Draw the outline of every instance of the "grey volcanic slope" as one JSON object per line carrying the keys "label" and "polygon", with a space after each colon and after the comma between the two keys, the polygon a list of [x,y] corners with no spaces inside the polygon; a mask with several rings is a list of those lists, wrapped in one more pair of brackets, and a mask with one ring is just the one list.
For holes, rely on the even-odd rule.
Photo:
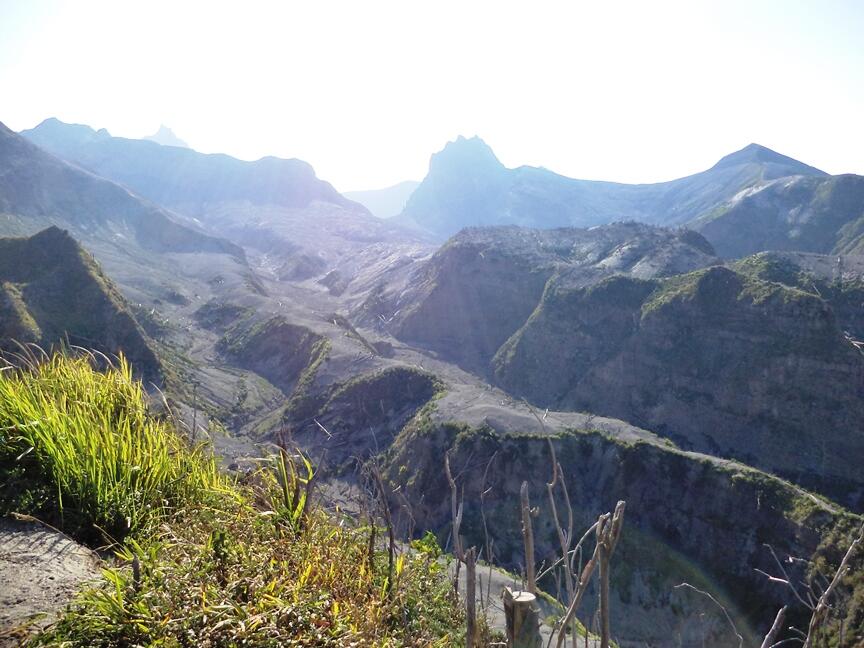
{"label": "grey volcanic slope", "polygon": [[388,330],[400,339],[418,344],[483,375],[488,372],[488,363],[503,343],[522,326],[537,306],[550,278],[568,269],[582,277],[588,284],[615,273],[625,273],[644,278],[681,273],[716,262],[711,246],[698,234],[686,230],[674,231],[636,223],[618,223],[587,229],[542,230],[512,227],[466,229],[450,240],[427,261],[409,266],[410,271],[398,281],[381,286],[354,309],[354,316],[359,322]]}
{"label": "grey volcanic slope", "polygon": [[742,192],[732,200],[692,222],[688,225],[703,234],[715,247],[720,255],[729,258],[738,258],[765,250],[787,250],[821,253],[864,253],[864,177],[849,174],[837,176],[800,176],[778,179]]}
{"label": "grey volcanic slope", "polygon": [[743,189],[769,180],[792,175],[825,176],[824,172],[754,143],[722,159],[710,169],[687,177],[662,183],[638,185],[571,179],[544,169],[524,166],[514,169],[505,168],[480,138],[467,139],[460,137],[431,158],[428,175],[414,192],[397,221],[446,238],[464,227],[512,224],[544,228],[571,226],[584,227],[626,219],[632,219],[663,225],[685,223],[730,199]]}

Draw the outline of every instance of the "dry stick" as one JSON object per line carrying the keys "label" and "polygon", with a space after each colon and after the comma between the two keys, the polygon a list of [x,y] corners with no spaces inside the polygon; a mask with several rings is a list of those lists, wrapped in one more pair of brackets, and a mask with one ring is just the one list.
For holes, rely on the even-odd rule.
{"label": "dry stick", "polygon": [[764,546],[769,550],[775,563],[785,578],[775,577],[759,569],[755,569],[755,571],[767,577],[772,582],[776,582],[787,585],[792,591],[794,595],[802,605],[813,611],[814,607],[813,602],[808,602],[804,600],[798,591],[788,573],[773,548],[770,544],[765,543]]}
{"label": "dry stick", "polygon": [[383,481],[379,470],[377,464],[373,464],[373,473],[380,495],[380,503],[384,518],[388,534],[388,576],[386,592],[388,599],[392,590],[394,571],[395,547],[395,538],[390,509],[387,499]]}
{"label": "dry stick", "polygon": [[476,634],[476,548],[472,547],[465,553],[466,575],[466,647],[473,648]]}
{"label": "dry stick", "polygon": [[527,590],[533,594],[536,594],[536,585],[535,562],[533,530],[530,506],[527,489],[528,487],[527,481],[523,481],[520,490],[523,541],[525,550]]}
{"label": "dry stick", "polygon": [[802,648],[812,648],[816,632],[826,619],[829,609],[828,600],[847,569],[847,565],[856,546],[864,540],[864,526],[863,524],[857,538],[852,541],[837,570],[831,582],[821,595],[817,603],[810,621],[808,632],[803,644]]}
{"label": "dry stick", "polygon": [[621,531],[625,506],[625,502],[618,501],[611,521],[602,537],[597,540],[600,547],[599,556],[601,635],[600,648],[609,648],[610,642],[609,584],[609,572],[611,557],[615,550]]}
{"label": "dry stick", "polygon": [[571,623],[585,593],[589,582],[597,565],[600,545],[599,540],[609,522],[611,515],[607,513],[600,516],[596,524],[596,528],[597,542],[592,556],[586,564],[580,576],[579,582],[574,597],[569,606],[561,622],[556,647],[562,648],[566,638],[566,628]]}
{"label": "dry stick", "polygon": [[778,612],[773,624],[771,628],[765,637],[761,645],[761,648],[771,648],[774,644],[776,637],[782,629],[785,619],[787,607],[783,606]]}
{"label": "dry stick", "polygon": [[[565,585],[567,592],[567,605],[571,602],[575,593],[575,587],[569,561],[567,560],[572,540],[572,529],[573,523],[572,508],[567,496],[568,516],[568,531],[564,530],[559,520],[554,494],[554,490],[559,478],[560,468],[551,439],[547,439],[551,455],[552,467],[552,481],[546,484],[548,496],[555,526],[557,531],[561,552],[564,562]],[[576,629],[574,621],[571,633],[573,645],[576,646]],[[563,475],[561,479],[563,485]]]}
{"label": "dry stick", "polygon": [[[598,522],[595,521],[586,531],[579,541],[570,552],[571,563],[577,553],[581,551],[582,546],[589,536],[591,534],[595,532]],[[539,580],[554,569],[563,562],[563,558],[557,558],[550,566],[538,573],[537,578]],[[574,575],[578,571],[574,570]]]}
{"label": "dry stick", "polygon": [[451,513],[453,517],[453,544],[457,562],[454,578],[454,589],[458,599],[458,579],[460,562],[465,562],[466,568],[466,648],[473,648],[476,632],[476,547],[471,547],[466,553],[463,549],[462,540],[459,533],[463,512],[463,502],[457,502],[457,487],[450,468],[448,451],[445,455],[445,472],[451,491]]}
{"label": "dry stick", "polygon": [[445,473],[450,487],[451,495],[451,514],[453,526],[451,534],[453,544],[454,554],[457,560],[453,583],[454,588],[454,592],[458,598],[458,579],[460,568],[460,564],[463,559],[461,540],[459,532],[461,524],[462,512],[462,507],[458,500],[457,487],[451,472],[449,460],[449,449],[445,454]]}
{"label": "dry stick", "polygon": [[[486,489],[486,483],[489,470],[496,456],[498,451],[496,450],[489,459],[485,468],[481,485],[480,506],[481,517],[483,525],[486,556],[485,558],[489,565],[489,572],[487,580],[487,589],[486,594],[487,608],[491,599],[492,566],[493,564],[492,541],[490,538],[485,511],[485,497],[493,488]],[[482,593],[482,580],[481,582],[481,595]],[[481,607],[482,605],[482,595],[481,597]]]}
{"label": "dry stick", "polygon": [[376,532],[377,528],[375,523],[374,514],[370,512],[368,515],[370,527],[370,531],[367,555],[368,569],[371,577],[374,578],[374,557],[376,537]]}
{"label": "dry stick", "polygon": [[690,589],[710,599],[723,613],[727,621],[731,627],[738,640],[739,648],[743,648],[743,637],[738,631],[736,626],[727,610],[713,595],[686,582],[680,584],[673,587],[673,589],[686,588]]}

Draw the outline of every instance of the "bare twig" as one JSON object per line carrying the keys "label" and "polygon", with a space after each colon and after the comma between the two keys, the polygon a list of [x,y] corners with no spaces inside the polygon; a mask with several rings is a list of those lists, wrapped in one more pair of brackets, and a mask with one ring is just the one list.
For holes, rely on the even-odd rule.
{"label": "bare twig", "polygon": [[527,591],[536,594],[536,585],[535,562],[533,530],[530,505],[527,491],[528,487],[527,481],[523,481],[520,490],[521,513],[522,519],[522,530],[526,562],[525,567]]}
{"label": "bare twig", "polygon": [[596,534],[598,539],[592,556],[586,564],[580,576],[576,591],[573,598],[564,616],[561,620],[556,647],[562,648],[566,638],[566,629],[573,619],[576,611],[580,604],[598,562],[600,545],[599,538],[608,524],[611,516],[608,512],[600,516],[595,526]]}
{"label": "bare twig", "polygon": [[598,537],[599,555],[600,603],[601,638],[600,643],[600,648],[609,648],[610,638],[609,572],[612,555],[616,549],[622,526],[625,507],[625,502],[619,501],[616,506],[611,522],[606,528],[604,533]]}
{"label": "bare twig", "polygon": [[696,592],[710,599],[723,613],[727,621],[731,627],[738,640],[739,648],[743,648],[743,637],[738,631],[734,622],[726,609],[713,595],[686,582],[676,585],[673,589],[686,588]]}
{"label": "bare twig", "polygon": [[[558,464],[554,446],[551,439],[547,438],[552,464],[552,480],[546,484],[548,497],[552,514],[560,545],[562,559],[564,563],[564,575],[567,594],[567,604],[569,605],[575,595],[575,587],[571,567],[572,561],[567,560],[572,540],[573,520],[573,511],[564,485],[565,500],[568,510],[568,529],[563,528],[559,519],[555,497],[555,488],[559,480],[563,487],[564,481],[560,465]],[[575,623],[571,635],[575,646],[576,638]]]}
{"label": "bare twig", "polygon": [[766,635],[761,645],[761,648],[770,648],[775,645],[775,641],[784,624],[787,607],[783,606],[778,612],[770,630]]}

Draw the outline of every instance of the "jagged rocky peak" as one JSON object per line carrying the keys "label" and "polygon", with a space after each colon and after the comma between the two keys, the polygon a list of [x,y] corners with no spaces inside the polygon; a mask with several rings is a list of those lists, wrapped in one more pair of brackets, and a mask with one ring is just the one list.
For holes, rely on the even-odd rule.
{"label": "jagged rocky peak", "polygon": [[143,140],[152,141],[164,146],[173,146],[183,148],[190,148],[186,142],[178,137],[173,131],[172,129],[163,124],[162,124],[154,134],[142,138]]}
{"label": "jagged rocky peak", "polygon": [[431,157],[429,170],[430,174],[445,172],[469,172],[476,173],[480,170],[501,170],[505,168],[488,145],[480,138],[476,136],[469,138],[460,135],[456,140],[447,143],[443,149]]}
{"label": "jagged rocky peak", "polygon": [[827,173],[761,145],[752,143],[739,150],[725,156],[714,165],[713,169],[720,169],[749,164],[774,165],[782,167],[787,171],[787,175],[827,175]]}

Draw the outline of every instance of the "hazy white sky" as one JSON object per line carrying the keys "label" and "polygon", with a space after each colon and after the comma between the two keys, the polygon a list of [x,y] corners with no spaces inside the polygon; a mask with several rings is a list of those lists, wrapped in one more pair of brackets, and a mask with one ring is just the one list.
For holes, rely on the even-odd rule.
{"label": "hazy white sky", "polygon": [[340,190],[374,188],[424,176],[430,154],[458,135],[481,135],[507,166],[537,165],[574,177],[640,182],[669,179],[706,168],[725,154],[755,141],[834,173],[864,171],[864,0],[580,1],[350,1],[258,2],[0,0],[0,121],[19,131],[50,117],[109,129],[113,135],[137,137],[152,133],[163,121],[195,149],[253,159],[268,154],[305,159]]}

